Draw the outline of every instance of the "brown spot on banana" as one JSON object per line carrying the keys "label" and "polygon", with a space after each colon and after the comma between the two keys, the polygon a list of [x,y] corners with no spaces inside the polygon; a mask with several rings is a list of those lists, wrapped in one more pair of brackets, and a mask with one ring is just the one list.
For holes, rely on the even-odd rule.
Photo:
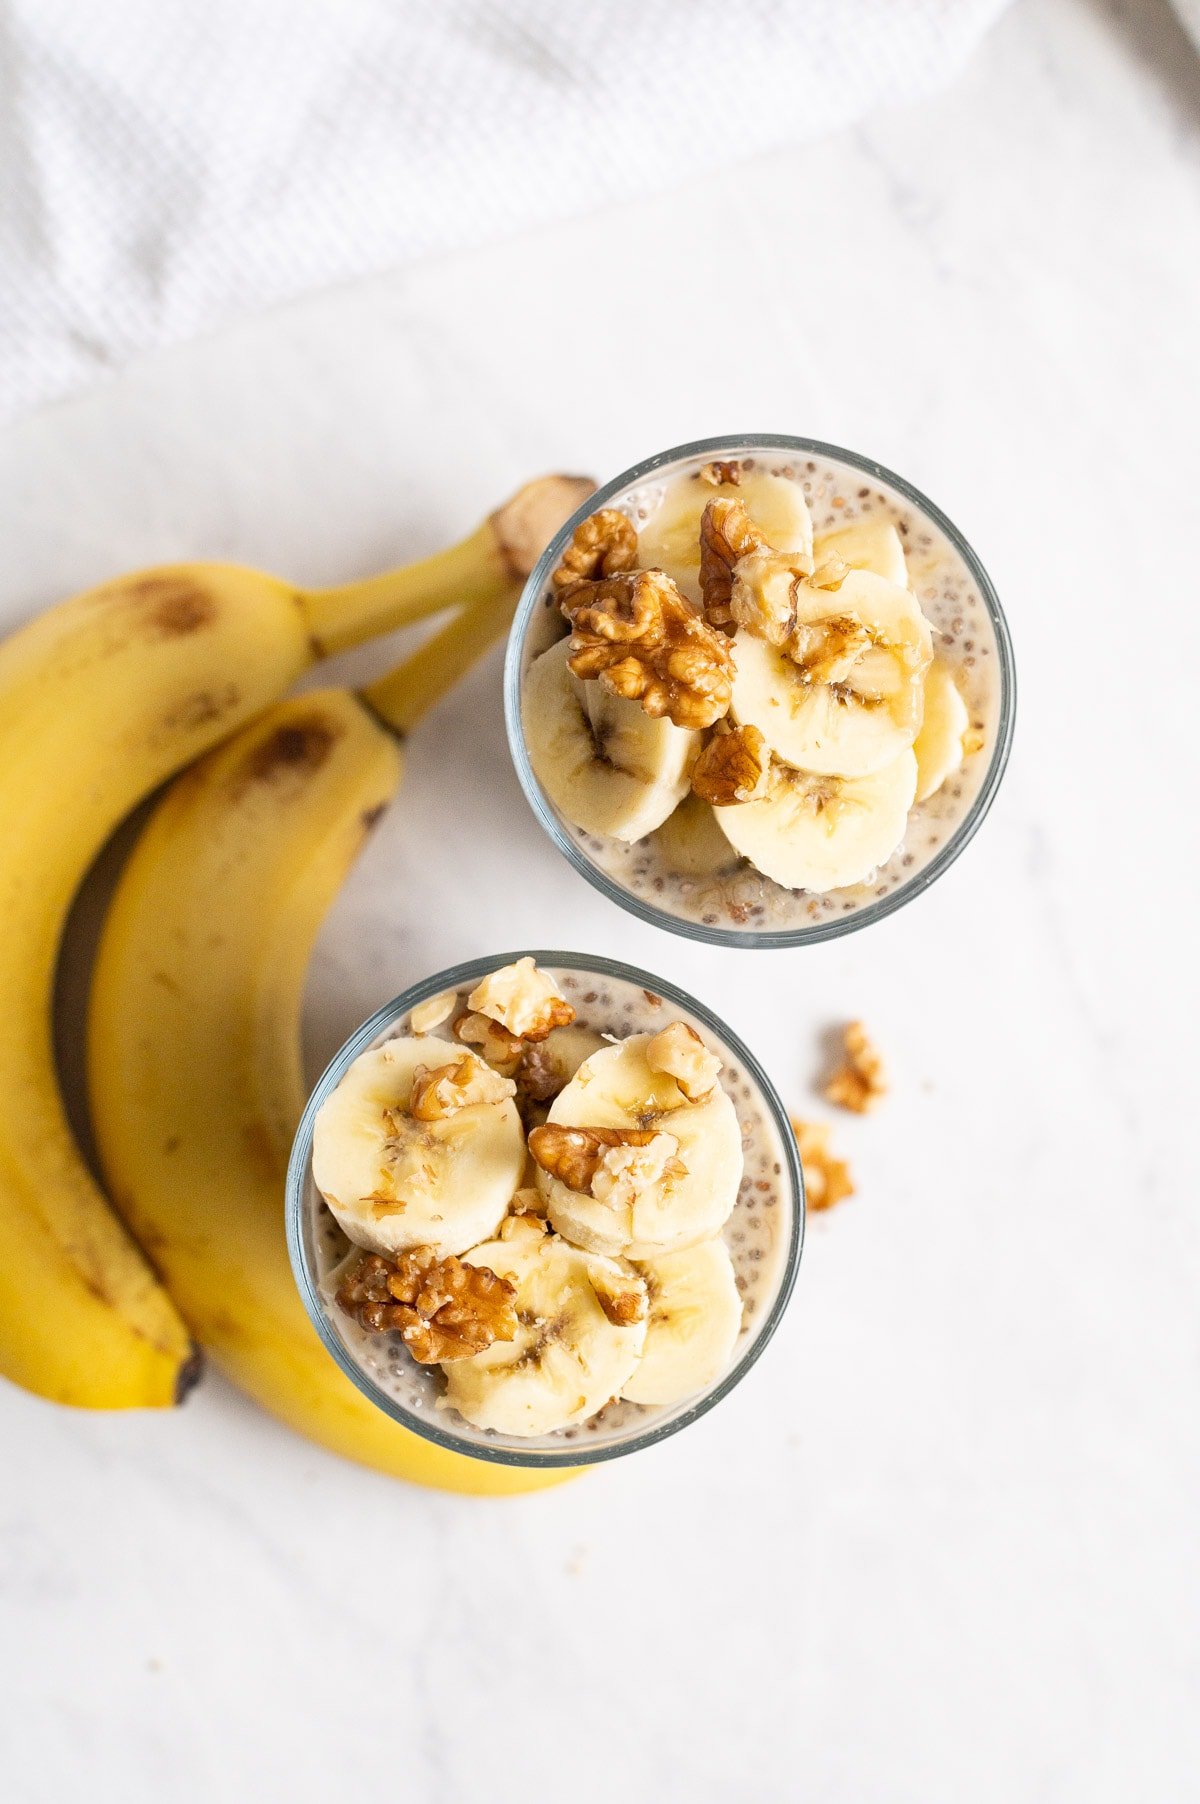
{"label": "brown spot on banana", "polygon": [[219,609],[214,595],[195,580],[179,573],[150,572],[121,586],[126,596],[140,604],[144,611],[144,627],[148,637],[170,638],[188,636],[211,624],[216,619]]}
{"label": "brown spot on banana", "polygon": [[310,718],[293,719],[280,725],[250,749],[234,779],[234,788],[239,793],[254,785],[272,785],[286,780],[311,776],[322,768],[342,734],[341,726],[324,715],[314,713]]}
{"label": "brown spot on banana", "polygon": [[163,719],[163,725],[169,732],[190,731],[222,720],[237,709],[241,699],[241,692],[235,684],[229,683],[216,690],[198,691],[178,702]]}

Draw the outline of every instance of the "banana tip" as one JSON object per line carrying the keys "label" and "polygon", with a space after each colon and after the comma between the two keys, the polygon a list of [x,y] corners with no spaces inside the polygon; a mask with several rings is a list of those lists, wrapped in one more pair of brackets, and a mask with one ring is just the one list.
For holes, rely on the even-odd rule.
{"label": "banana tip", "polygon": [[182,1404],[199,1382],[203,1369],[203,1355],[198,1347],[194,1346],[181,1365],[177,1374],[174,1400],[176,1405]]}

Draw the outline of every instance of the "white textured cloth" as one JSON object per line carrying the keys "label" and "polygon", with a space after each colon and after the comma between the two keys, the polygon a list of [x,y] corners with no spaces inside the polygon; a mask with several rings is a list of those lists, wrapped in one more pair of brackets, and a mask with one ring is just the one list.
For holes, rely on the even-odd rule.
{"label": "white textured cloth", "polygon": [[[837,127],[928,91],[952,77],[1006,0],[104,0],[0,0],[0,403],[12,410],[62,394],[132,355],[304,292],[681,180],[696,170]],[[618,277],[621,248],[610,232],[596,255]]]}

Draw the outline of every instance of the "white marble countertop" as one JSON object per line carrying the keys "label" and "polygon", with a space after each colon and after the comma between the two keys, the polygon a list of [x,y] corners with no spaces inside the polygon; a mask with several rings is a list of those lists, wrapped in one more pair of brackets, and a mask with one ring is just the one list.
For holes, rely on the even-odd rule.
{"label": "white marble countertop", "polygon": [[[863,934],[788,956],[697,949],[626,918],[573,877],[534,824],[506,760],[494,658],[413,742],[404,788],[323,931],[309,999],[313,1067],[377,1003],[417,975],[477,953],[540,941],[620,953],[701,992],[757,1048],[790,1101],[809,1102],[824,1028],[861,1011],[891,1059],[895,1092],[876,1116],[841,1130],[861,1194],[811,1229],[791,1314],[758,1369],[722,1408],[667,1445],[536,1498],[494,1503],[417,1492],[338,1463],[257,1413],[214,1377],[173,1417],[87,1418],[0,1393],[0,1791],[14,1804],[397,1796],[445,1804],[558,1796],[651,1804],[803,1796],[829,1804],[1169,1800],[1191,1793],[1199,1765],[1200,1423],[1196,1408],[1197,1199],[1193,1087],[1195,863],[1195,493],[1200,67],[1164,3],[1021,0],[949,95],[829,141],[518,242],[323,297],[158,360],[10,431],[1,455],[0,613],[8,620],[124,567],[187,556],[234,557],[313,582],[346,578],[447,541],[528,473],[560,465],[609,474],[651,449],[712,430],[789,429],[861,448],[909,475],[956,518],[990,567],[1011,618],[1022,685],[1015,756],[992,818],[958,865],[918,904]],[[601,244],[630,279],[587,278]]]}

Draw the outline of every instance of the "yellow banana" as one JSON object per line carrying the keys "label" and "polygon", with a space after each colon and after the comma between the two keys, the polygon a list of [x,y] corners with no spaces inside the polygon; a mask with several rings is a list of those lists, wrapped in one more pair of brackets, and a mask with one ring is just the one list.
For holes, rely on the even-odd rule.
{"label": "yellow banana", "polygon": [[503,595],[589,486],[574,478],[552,478],[530,485],[459,546],[420,564],[346,588],[311,593],[250,570],[216,564],[167,566],[104,585],[49,611],[0,645],[0,1373],[49,1399],[96,1407],[162,1406],[179,1399],[197,1364],[187,1331],[152,1271],[106,1203],[80,1157],[63,1111],[52,1054],[51,1005],[56,957],[65,916],[80,880],[117,823],[162,781],[278,696],[318,656],[461,601]]}
{"label": "yellow banana", "polygon": [[290,1143],[304,1103],[299,1026],[304,973],[314,935],[368,827],[395,791],[402,769],[394,728],[405,732],[508,621],[513,600],[468,610],[362,701],[343,691],[322,692],[280,702],[175,781],[153,813],[122,876],[103,933],[91,993],[88,1048],[92,1114],[104,1173],[121,1209],[150,1253],[196,1337],[230,1378],[283,1421],[332,1450],[389,1473],[448,1489],[494,1493],[528,1490],[563,1477],[485,1464],[440,1449],[395,1425],[362,1396],[336,1366],[307,1320],[291,1274],[284,1233],[284,1185]]}

